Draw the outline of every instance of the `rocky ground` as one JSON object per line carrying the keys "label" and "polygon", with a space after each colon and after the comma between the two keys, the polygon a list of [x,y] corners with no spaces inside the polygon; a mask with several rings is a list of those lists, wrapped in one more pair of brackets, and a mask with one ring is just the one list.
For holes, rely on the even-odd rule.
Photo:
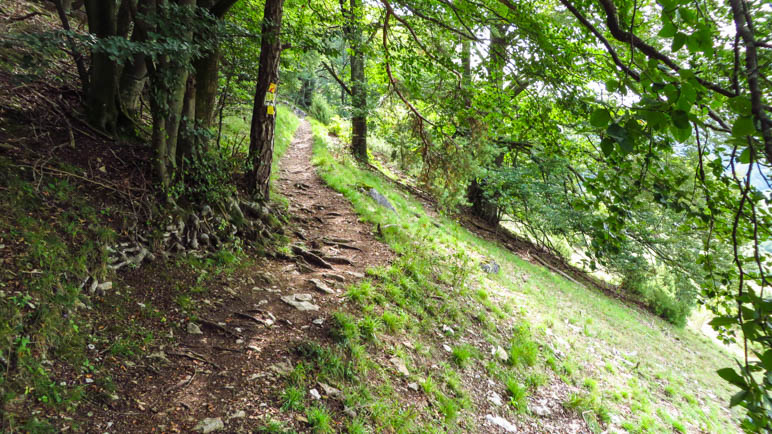
{"label": "rocky ground", "polygon": [[[224,279],[221,289],[213,288],[204,301],[212,306],[207,312],[186,323],[185,329],[168,329],[174,343],[152,351],[139,363],[123,363],[119,371],[126,372],[115,395],[119,398],[104,405],[93,403],[80,412],[89,417],[88,432],[134,432],[210,430],[220,426],[226,431],[249,431],[268,415],[279,412],[278,399],[282,376],[294,367],[295,347],[302,342],[328,340],[328,313],[341,307],[343,286],[362,278],[365,268],[388,263],[392,255],[389,249],[374,238],[370,227],[359,222],[350,205],[342,196],[326,187],[310,165],[312,135],[308,124],[304,122],[299,128],[292,146],[282,161],[277,190],[289,200],[289,210],[292,215],[291,243],[297,255],[290,259],[265,259]],[[139,287],[148,285],[148,269],[144,267],[125,274],[125,285]],[[325,385],[319,385],[316,391],[326,394]]]}

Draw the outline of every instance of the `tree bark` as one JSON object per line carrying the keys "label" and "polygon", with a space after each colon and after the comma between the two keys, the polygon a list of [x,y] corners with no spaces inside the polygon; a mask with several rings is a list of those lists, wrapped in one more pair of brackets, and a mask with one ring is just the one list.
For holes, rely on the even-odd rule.
{"label": "tree bark", "polygon": [[[82,55],[78,50],[74,40],[68,34],[67,39],[73,60],[76,66],[81,84],[82,93],[85,97],[88,93],[89,83],[89,76],[84,63]],[[71,0],[54,0],[58,15],[65,31],[70,31],[71,29],[67,15],[69,13],[71,6]]]}
{"label": "tree bark", "polygon": [[[97,50],[92,52],[90,76],[90,83],[87,98],[87,109],[89,122],[95,127],[111,133],[115,132],[118,113],[117,101],[118,83],[118,69],[116,63],[110,59],[107,53]],[[118,6],[115,0],[87,0],[85,3],[88,20],[89,30],[98,40],[117,35],[117,18]]]}
{"label": "tree bark", "polygon": [[217,47],[194,62],[196,80],[196,97],[195,104],[196,121],[200,128],[209,128],[212,124],[218,86],[220,51]]}
{"label": "tree bark", "polygon": [[[174,81],[170,89],[168,104],[168,116],[166,122],[167,143],[169,159],[172,169],[176,166],[177,145],[178,143],[182,114],[188,79],[188,68],[190,61],[190,55],[184,55],[169,62],[171,69],[170,77],[174,77]],[[186,8],[193,8],[196,4],[196,0],[177,0],[176,3],[180,6]],[[192,42],[193,34],[191,30],[182,36],[188,42]]]}
{"label": "tree bark", "polygon": [[364,162],[368,161],[367,146],[367,91],[365,77],[365,62],[362,44],[362,32],[357,18],[361,9],[361,0],[350,0],[347,21],[345,31],[352,54],[350,59],[351,77],[352,115],[352,140],[351,147],[352,153],[357,160]]}
{"label": "tree bark", "polygon": [[249,157],[252,167],[248,177],[249,188],[253,194],[258,196],[265,200],[269,200],[269,182],[274,146],[275,112],[269,115],[265,100],[270,84],[278,84],[278,68],[281,52],[280,35],[283,4],[284,0],[266,0],[261,33],[261,49],[250,136],[250,146]]}
{"label": "tree bark", "polygon": [[[133,123],[139,119],[141,108],[141,96],[148,78],[147,60],[144,53],[136,53],[131,60],[123,69],[119,83],[120,95],[120,109],[119,126],[126,130],[133,128]],[[146,42],[148,34],[147,24],[137,17],[134,18],[134,26],[130,40],[135,43]],[[140,0],[137,6],[137,15],[146,16],[155,12],[155,4],[146,0]]]}
{"label": "tree bark", "polygon": [[181,164],[185,164],[186,161],[191,161],[198,156],[198,146],[199,142],[197,134],[191,134],[192,130],[197,128],[196,115],[196,96],[197,92],[196,83],[196,79],[194,75],[190,75],[187,82],[181,114],[182,115],[178,137],[177,154],[177,161]]}
{"label": "tree bark", "polygon": [[[489,49],[489,56],[487,68],[490,82],[492,82],[499,93],[499,97],[503,97],[504,69],[507,59],[507,52],[508,40],[506,36],[506,25],[496,25],[491,28],[491,37]],[[500,211],[496,202],[485,194],[486,179],[472,178],[467,191],[467,198],[472,206],[472,213],[492,225],[497,225],[500,220]],[[471,71],[467,72],[467,63],[471,69],[468,51],[462,49],[462,63],[465,70],[463,75],[471,78]],[[500,166],[504,155],[498,155],[495,159],[494,166]]]}

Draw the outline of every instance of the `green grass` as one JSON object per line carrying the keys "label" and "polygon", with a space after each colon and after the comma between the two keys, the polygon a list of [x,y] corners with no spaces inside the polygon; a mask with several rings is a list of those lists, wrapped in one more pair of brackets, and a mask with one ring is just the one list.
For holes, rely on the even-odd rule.
{"label": "green grass", "polygon": [[282,393],[281,397],[282,403],[281,409],[286,411],[287,410],[301,411],[304,408],[303,403],[305,395],[304,390],[299,387],[295,386],[287,386]]}
{"label": "green grass", "polygon": [[[415,343],[422,342],[422,333],[437,331],[441,324],[453,324],[456,331],[478,326],[489,341],[498,342],[509,354],[509,364],[491,364],[488,358],[482,364],[492,377],[500,377],[517,392],[513,398],[548,383],[550,374],[587,390],[568,401],[567,407],[589,409],[587,424],[593,429],[601,426],[612,414],[638,413],[634,428],[704,429],[713,432],[736,432],[739,411],[735,408],[732,419],[720,416],[733,391],[715,373],[715,369],[732,364],[727,354],[704,337],[688,329],[680,329],[635,308],[557,276],[550,271],[527,262],[498,245],[479,238],[447,217],[428,217],[421,204],[399,192],[381,175],[358,168],[340,147],[330,151],[325,129],[315,123],[314,163],[325,182],[349,200],[363,222],[382,228],[379,237],[398,254],[392,266],[369,271],[371,282],[349,288],[348,299],[369,315],[380,305],[383,331],[392,335],[404,333]],[[439,386],[427,371],[421,386],[442,416],[444,429],[459,423],[459,410],[464,406],[447,383]],[[680,399],[663,390],[653,374],[664,371],[699,390],[705,409],[688,393]],[[373,187],[388,198],[399,212],[386,213],[364,193]],[[498,275],[486,275],[477,271],[477,257],[495,260],[503,268]],[[457,344],[448,358],[459,366],[469,366],[473,357]],[[661,410],[672,402],[681,414],[680,420],[666,421]],[[424,341],[430,360],[444,353],[442,349]],[[511,336],[500,336],[501,324],[511,324]],[[517,412],[527,414],[522,400],[515,399]],[[639,383],[630,385],[625,378],[639,378]],[[714,399],[705,397],[708,391],[718,396]],[[383,426],[372,418],[367,423]],[[422,423],[437,423],[422,418]]]}
{"label": "green grass", "polygon": [[335,431],[332,425],[332,418],[329,410],[321,406],[314,406],[306,410],[306,417],[313,433],[322,434],[334,433]]}
{"label": "green grass", "polygon": [[453,347],[452,352],[452,356],[453,360],[459,367],[464,368],[468,366],[474,358],[478,358],[479,354],[476,348],[468,344],[462,344],[457,346]]}

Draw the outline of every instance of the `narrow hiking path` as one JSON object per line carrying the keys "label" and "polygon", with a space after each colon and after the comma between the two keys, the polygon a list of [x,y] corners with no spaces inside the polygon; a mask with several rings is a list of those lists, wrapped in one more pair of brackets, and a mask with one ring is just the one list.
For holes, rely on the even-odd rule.
{"label": "narrow hiking path", "polygon": [[[126,372],[113,379],[117,390],[102,402],[89,402],[78,411],[85,419],[78,422],[90,432],[188,432],[205,425],[212,429],[221,425],[225,432],[250,432],[268,417],[280,413],[281,376],[290,372],[298,357],[294,350],[301,342],[329,340],[329,317],[342,303],[344,286],[360,280],[368,267],[387,264],[393,256],[388,247],[375,240],[370,226],[360,223],[348,200],[325,185],[311,165],[313,135],[305,119],[297,130],[292,143],[281,162],[277,190],[288,199],[292,220],[287,230],[290,246],[303,248],[303,252],[275,259],[259,257],[252,265],[220,279],[206,291],[196,316],[190,315],[189,320],[166,331],[169,344],[148,350],[137,363],[115,360],[114,372]],[[152,292],[148,269],[128,272],[125,281],[127,287],[143,287]],[[303,421],[295,421],[296,429],[304,432],[308,428]],[[174,286],[193,284],[189,279],[181,278]],[[311,264],[321,256],[331,268],[322,263]]]}

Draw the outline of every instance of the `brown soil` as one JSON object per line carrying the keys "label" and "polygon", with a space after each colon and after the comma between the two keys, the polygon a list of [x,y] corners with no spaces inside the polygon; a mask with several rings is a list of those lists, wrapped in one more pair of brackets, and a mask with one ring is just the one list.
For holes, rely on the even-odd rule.
{"label": "brown soil", "polygon": [[[255,265],[222,280],[219,288],[210,288],[206,298],[214,307],[198,316],[202,335],[190,335],[181,325],[164,332],[177,336],[168,347],[148,349],[144,359],[130,367],[118,361],[114,372],[126,372],[116,380],[118,400],[106,403],[91,403],[80,409],[81,425],[89,432],[119,432],[190,431],[201,419],[222,417],[228,432],[253,430],[265,416],[279,414],[279,395],[284,383],[275,367],[283,362],[293,367],[298,356],[294,350],[301,341],[327,341],[330,313],[341,309],[342,288],[356,280],[352,274],[363,273],[368,267],[387,264],[393,255],[386,246],[375,240],[369,227],[359,222],[349,203],[339,194],[326,187],[310,165],[312,135],[308,123],[303,121],[282,163],[278,189],[289,201],[289,210],[292,215],[292,243],[302,243],[327,255],[348,258],[354,265],[334,265],[335,270],[317,269],[304,273],[296,263],[288,259],[259,259]],[[156,271],[153,265],[125,274],[123,284],[133,288],[137,297],[152,303],[159,282],[152,277]],[[320,311],[301,312],[281,301],[280,297],[297,293],[311,294]],[[315,290],[310,280],[319,279],[335,290],[336,294],[325,294]],[[335,248],[323,243],[330,239],[346,239],[346,244],[360,250]],[[265,321],[273,314],[277,323],[268,327],[239,314],[245,314]],[[169,276],[169,280],[183,285],[192,284],[187,276]],[[147,356],[162,350],[171,363]],[[295,430],[307,431],[307,424],[295,420]],[[244,411],[245,418],[226,419],[239,411]],[[339,275],[344,282],[328,279],[329,274]],[[311,322],[319,319],[325,320],[320,326]]]}

